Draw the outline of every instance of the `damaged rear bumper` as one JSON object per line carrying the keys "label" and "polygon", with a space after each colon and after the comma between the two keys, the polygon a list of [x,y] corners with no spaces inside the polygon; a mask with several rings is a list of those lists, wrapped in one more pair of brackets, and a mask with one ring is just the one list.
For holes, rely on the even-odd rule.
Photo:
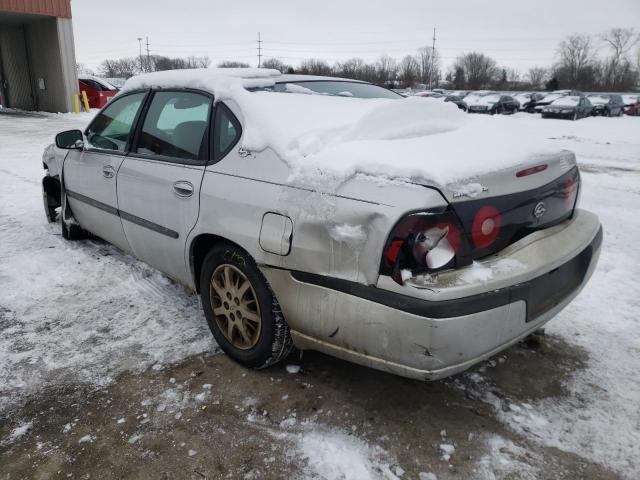
{"label": "damaged rear bumper", "polygon": [[[381,277],[376,287],[325,276],[268,268],[262,268],[279,300],[291,329],[294,342],[301,349],[317,350],[350,361],[407,377],[425,380],[434,380],[458,373],[514,344],[545,324],[574,298],[592,275],[599,256],[602,240],[602,229],[596,216],[586,211],[577,210],[573,218],[562,224],[530,235],[513,244],[498,254],[481,261],[482,268],[492,269],[493,274],[484,280],[464,282],[467,268],[445,273],[431,284],[411,280],[402,286],[385,277]],[[512,269],[495,268],[508,258]]]}

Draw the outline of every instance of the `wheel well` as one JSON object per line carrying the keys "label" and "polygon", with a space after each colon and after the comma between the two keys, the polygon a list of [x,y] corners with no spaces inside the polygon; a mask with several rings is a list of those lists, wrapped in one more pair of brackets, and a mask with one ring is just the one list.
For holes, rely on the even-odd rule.
{"label": "wheel well", "polygon": [[196,287],[196,292],[200,294],[200,276],[203,262],[208,252],[216,245],[224,243],[234,246],[246,252],[246,250],[232,241],[220,236],[212,234],[200,234],[191,243],[189,259],[194,278],[194,283]]}

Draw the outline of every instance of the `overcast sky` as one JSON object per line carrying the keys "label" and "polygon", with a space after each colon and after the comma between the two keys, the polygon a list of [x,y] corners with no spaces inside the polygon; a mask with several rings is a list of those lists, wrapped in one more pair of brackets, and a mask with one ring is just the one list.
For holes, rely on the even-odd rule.
{"label": "overcast sky", "polygon": [[434,26],[436,30],[436,48],[443,60],[445,70],[459,53],[475,50],[491,55],[503,66],[515,68],[524,73],[532,66],[549,66],[553,60],[558,42],[570,33],[599,34],[611,27],[640,26],[640,0],[536,0],[529,2],[514,0],[476,1],[472,0],[446,1],[407,0],[400,2],[369,0],[343,0],[339,2],[294,0],[226,0],[72,0],[77,61],[95,70],[103,59],[139,55],[138,37],[149,38],[151,53],[169,56],[208,55],[216,65],[221,60],[239,60],[255,66],[257,62],[257,36],[260,31],[264,58],[276,57],[295,66],[304,58],[321,58],[331,62],[356,56],[371,61],[386,53],[398,59],[422,46],[431,45]]}

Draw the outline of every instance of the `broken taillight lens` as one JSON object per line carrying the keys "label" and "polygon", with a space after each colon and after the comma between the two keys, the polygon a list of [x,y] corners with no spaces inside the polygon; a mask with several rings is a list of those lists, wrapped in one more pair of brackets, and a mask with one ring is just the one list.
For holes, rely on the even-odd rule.
{"label": "broken taillight lens", "polygon": [[392,277],[397,283],[402,284],[403,271],[410,270],[412,274],[428,273],[455,267],[455,260],[457,252],[461,250],[463,239],[462,230],[455,214],[449,209],[440,209],[412,213],[407,215],[398,222],[393,229],[386,243],[382,258],[381,273]]}

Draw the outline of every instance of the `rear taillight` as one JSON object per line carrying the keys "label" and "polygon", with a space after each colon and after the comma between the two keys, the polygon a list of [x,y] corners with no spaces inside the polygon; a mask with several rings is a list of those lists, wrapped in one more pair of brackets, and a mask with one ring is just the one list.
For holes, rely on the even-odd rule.
{"label": "rear taillight", "polygon": [[575,205],[579,187],[579,176],[574,177],[568,177],[565,183],[564,189],[562,193],[565,203],[565,207],[568,209],[573,209]]}
{"label": "rear taillight", "polygon": [[498,237],[502,224],[502,217],[499,211],[494,207],[490,205],[487,205],[480,208],[473,219],[471,234],[474,245],[478,248],[486,248],[495,242]]}
{"label": "rear taillight", "polygon": [[395,225],[386,243],[382,259],[381,274],[391,276],[397,283],[402,284],[403,270],[410,270],[412,274],[428,273],[454,267],[457,252],[462,248],[463,234],[456,215],[450,209],[441,209],[413,213],[406,216]]}

